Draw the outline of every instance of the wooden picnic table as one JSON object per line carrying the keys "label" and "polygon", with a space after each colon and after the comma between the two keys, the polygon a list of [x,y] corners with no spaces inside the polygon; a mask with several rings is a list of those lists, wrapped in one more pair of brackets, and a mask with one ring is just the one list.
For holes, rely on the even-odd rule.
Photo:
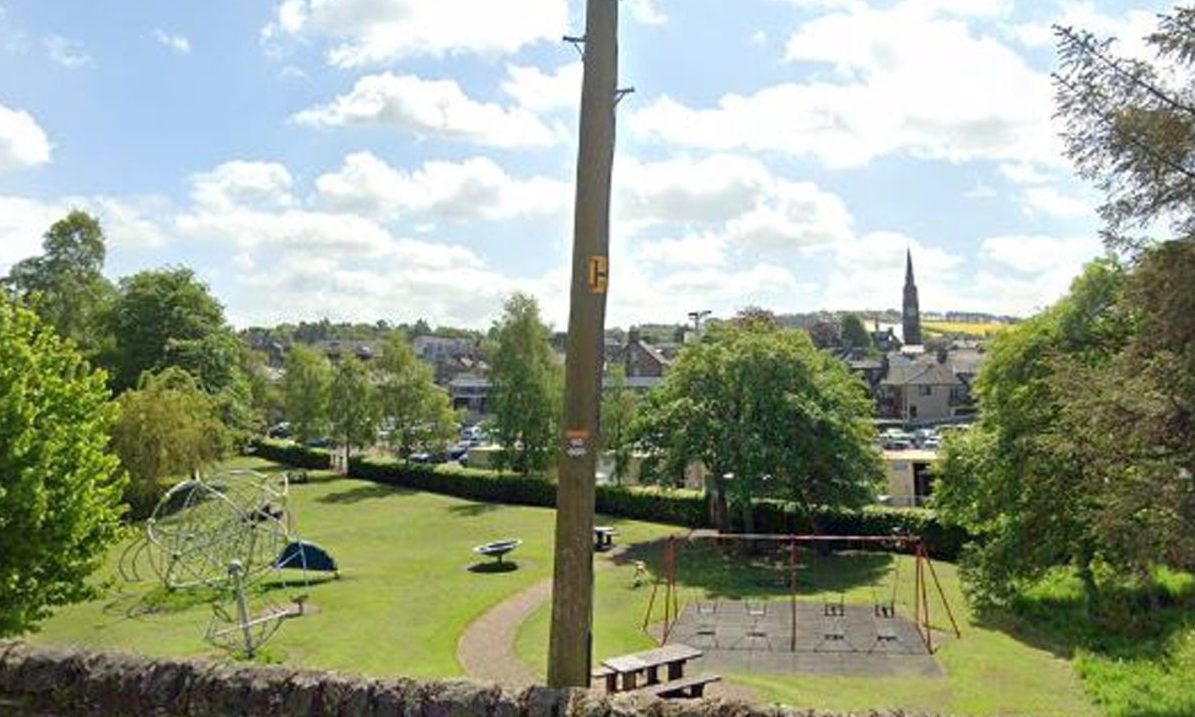
{"label": "wooden picnic table", "polygon": [[667,666],[667,681],[680,680],[684,675],[684,666],[687,661],[703,656],[703,651],[687,645],[671,644],[650,650],[611,658],[602,661],[605,670],[600,671],[600,675],[605,678],[608,693],[634,690],[640,687],[639,678],[642,672],[645,681],[642,686],[654,685],[660,682],[659,667]]}

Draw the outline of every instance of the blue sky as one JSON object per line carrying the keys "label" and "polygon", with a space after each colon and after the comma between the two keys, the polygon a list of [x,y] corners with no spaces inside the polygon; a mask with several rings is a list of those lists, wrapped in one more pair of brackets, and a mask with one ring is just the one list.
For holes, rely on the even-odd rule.
{"label": "blue sky", "polygon": [[[187,264],[214,289],[237,325],[304,319],[392,320],[486,327],[512,290],[533,292],[557,327],[565,322],[580,65],[562,34],[583,34],[580,0],[213,0],[197,3],[0,0],[0,271],[39,248],[41,232],[72,206],[99,214],[110,241],[108,271],[114,278],[143,268]],[[1051,116],[1052,21],[1120,37],[1123,52],[1143,54],[1142,38],[1166,4],[918,0],[623,0],[620,5],[621,82],[638,90],[621,104],[614,193],[609,324],[680,321],[694,308],[725,314],[752,303],[781,312],[895,307],[899,302],[905,248],[913,250],[924,308],[1027,314],[1057,298],[1084,261],[1099,253],[1095,193],[1074,177],[1060,150]]]}

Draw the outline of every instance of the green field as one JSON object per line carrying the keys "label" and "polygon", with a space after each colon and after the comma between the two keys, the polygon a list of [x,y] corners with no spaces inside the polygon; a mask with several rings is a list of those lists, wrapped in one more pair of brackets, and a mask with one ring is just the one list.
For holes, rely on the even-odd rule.
{"label": "green field", "polygon": [[927,321],[922,323],[922,327],[927,334],[934,335],[961,335],[981,338],[993,336],[1001,331],[1005,330],[1011,326],[1010,324],[990,322],[982,323],[935,321]]}
{"label": "green field", "polygon": [[[327,547],[340,563],[343,578],[307,588],[312,614],[285,622],[263,653],[266,661],[376,675],[454,676],[462,673],[455,659],[456,643],[469,622],[506,598],[549,575],[553,510],[483,504],[317,474],[313,482],[290,489],[299,535]],[[845,709],[895,706],[962,715],[1094,715],[1072,665],[1024,637],[977,625],[965,609],[953,566],[938,564],[948,595],[964,619],[963,640],[947,642],[938,653],[946,678],[855,679],[800,676],[727,675],[731,683],[760,698],[806,707]],[[95,577],[108,591],[102,599],[60,610],[32,640],[36,642],[118,648],[156,655],[223,657],[201,638],[211,612],[204,602],[171,595],[150,583],[126,584],[114,579],[117,548],[109,565]],[[662,537],[677,532],[676,527],[602,518],[620,528],[619,541],[637,546],[627,555],[598,558],[594,656],[599,658],[653,645],[640,629],[651,583],[632,587],[633,561],[640,558],[657,569]],[[698,594],[747,595],[784,599],[775,573],[762,565],[714,551],[685,552],[681,567],[682,599]],[[848,600],[867,601],[890,585],[892,562],[886,555],[862,555],[820,559],[814,582],[802,586],[803,597],[813,599],[820,589],[845,590]],[[520,537],[526,542],[512,555],[520,569],[502,573],[471,572],[473,545],[504,537]],[[542,607],[520,628],[516,648],[526,662],[543,670],[548,610]],[[278,471],[261,460],[237,460],[236,466]],[[283,604],[290,590],[276,590],[270,596]],[[911,566],[903,563],[902,580],[911,581]]]}
{"label": "green field", "polygon": [[[326,547],[339,562],[343,578],[307,589],[313,614],[285,622],[263,652],[268,659],[293,664],[379,675],[449,676],[461,674],[454,655],[457,641],[465,626],[488,608],[551,573],[552,511],[545,509],[487,505],[432,494],[404,491],[365,482],[317,475],[315,482],[291,487],[290,501],[301,537]],[[201,638],[212,612],[204,602],[162,599],[163,590],[148,583],[126,584],[113,577],[119,550],[114,551],[109,567],[96,576],[99,583],[114,582],[104,599],[60,610],[31,641],[117,648],[156,655],[217,656],[221,654]],[[521,537],[525,543],[511,556],[520,569],[505,573],[474,573],[467,569],[476,562],[472,546],[506,537]],[[629,540],[650,540],[674,529],[662,526],[611,520]],[[239,460],[235,466],[277,471],[276,467],[255,460]],[[286,591],[275,591],[274,602],[286,603]]]}

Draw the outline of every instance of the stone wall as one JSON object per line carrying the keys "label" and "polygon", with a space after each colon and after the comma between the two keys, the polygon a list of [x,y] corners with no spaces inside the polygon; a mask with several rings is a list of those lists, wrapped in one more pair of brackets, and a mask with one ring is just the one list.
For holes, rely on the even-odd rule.
{"label": "stone wall", "polygon": [[[622,695],[609,699],[584,692],[534,687],[515,693],[494,685],[463,681],[372,680],[316,671],[215,662],[158,659],[129,655],[32,646],[18,642],[0,642],[0,716],[9,717],[626,717],[643,714],[653,717],[811,717],[816,713],[769,706],[759,706],[727,701],[665,701]],[[901,717],[901,712],[870,712],[871,717]]]}

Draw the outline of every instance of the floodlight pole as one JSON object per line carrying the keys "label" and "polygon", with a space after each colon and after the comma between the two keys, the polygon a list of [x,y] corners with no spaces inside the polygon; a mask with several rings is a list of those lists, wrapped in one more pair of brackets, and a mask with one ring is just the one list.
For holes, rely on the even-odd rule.
{"label": "floodlight pole", "polygon": [[564,449],[560,456],[548,673],[550,687],[589,686],[591,663],[593,585],[593,536],[598,420],[602,366],[603,333],[608,275],[609,209],[615,134],[615,108],[620,96],[617,87],[617,0],[587,0],[583,83],[582,87],[569,326],[565,374]]}

